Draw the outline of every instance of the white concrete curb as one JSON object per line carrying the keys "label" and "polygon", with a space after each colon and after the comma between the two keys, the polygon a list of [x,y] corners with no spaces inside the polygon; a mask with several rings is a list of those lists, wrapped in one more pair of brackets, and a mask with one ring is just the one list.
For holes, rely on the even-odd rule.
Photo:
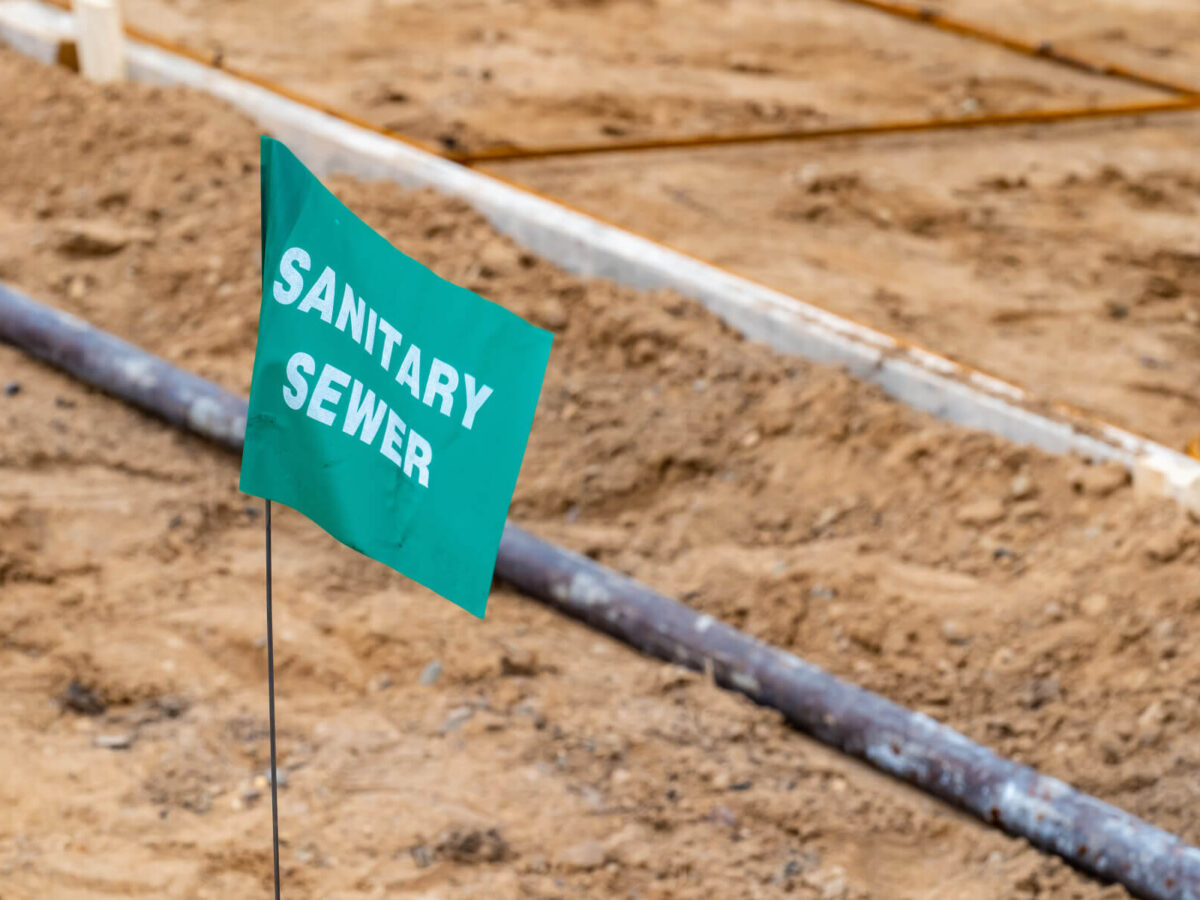
{"label": "white concrete curb", "polygon": [[[314,171],[391,180],[410,187],[429,187],[465,200],[487,217],[498,230],[568,271],[643,288],[668,288],[695,299],[749,337],[819,362],[843,366],[856,376],[876,384],[902,402],[946,420],[1060,454],[1070,453],[1123,462],[1149,491],[1167,495],[1200,512],[1200,462],[1134,434],[1097,421],[1066,415],[1052,417],[1023,407],[1030,399],[1021,389],[928,352],[903,345],[895,339],[524,190],[319,111],[224,72],[132,40],[127,53],[129,78],[157,84],[191,86],[227,101],[291,147]],[[68,13],[30,0],[1,0],[0,40],[41,61],[54,61],[59,40],[73,38],[74,24]]]}

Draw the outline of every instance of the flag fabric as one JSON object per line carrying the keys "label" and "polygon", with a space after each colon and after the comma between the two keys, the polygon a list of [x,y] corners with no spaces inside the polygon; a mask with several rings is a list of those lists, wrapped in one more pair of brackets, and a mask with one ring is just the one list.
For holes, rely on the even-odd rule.
{"label": "flag fabric", "polygon": [[240,481],[241,491],[294,507],[346,545],[399,571],[475,615],[483,617],[502,531],[529,435],[553,337],[496,304],[443,279],[390,245],[327,190],[282,143],[265,137],[261,143],[263,293]]}

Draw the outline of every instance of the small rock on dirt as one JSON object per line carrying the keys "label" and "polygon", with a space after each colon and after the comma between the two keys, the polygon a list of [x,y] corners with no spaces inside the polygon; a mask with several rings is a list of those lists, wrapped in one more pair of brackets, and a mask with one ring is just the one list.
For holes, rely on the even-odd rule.
{"label": "small rock on dirt", "polygon": [[386,674],[381,674],[372,679],[370,686],[370,690],[377,692],[384,691],[392,687],[394,683],[391,677]]}
{"label": "small rock on dirt", "polygon": [[156,699],[151,705],[153,710],[157,714],[169,719],[175,719],[187,712],[190,707],[190,702],[186,697],[174,695],[165,695]]}
{"label": "small rock on dirt", "polygon": [[102,715],[106,710],[106,704],[102,698],[97,692],[78,681],[71,681],[60,697],[61,706],[65,709],[82,715],[95,716]]}
{"label": "small rock on dirt", "polygon": [[644,826],[633,822],[605,840],[607,862],[615,862],[626,867],[648,867],[653,865],[655,860],[654,845],[654,837],[651,831]]}
{"label": "small rock on dirt", "polygon": [[586,841],[571,846],[561,853],[558,860],[566,869],[587,871],[602,867],[607,860],[607,852],[603,844],[596,841]]}
{"label": "small rock on dirt", "polygon": [[813,522],[813,529],[817,531],[822,531],[835,524],[844,514],[844,510],[841,506],[834,505],[822,509]]}
{"label": "small rock on dirt", "polygon": [[943,638],[949,643],[955,645],[963,645],[970,642],[970,635],[966,633],[960,624],[951,619],[947,619],[942,624],[941,630]]}
{"label": "small rock on dirt", "polygon": [[710,819],[716,824],[732,829],[737,827],[738,823],[738,819],[735,813],[726,806],[718,805],[713,808],[710,814]]}
{"label": "small rock on dirt", "polygon": [[506,676],[536,676],[539,671],[538,661],[536,653],[523,648],[508,648],[501,658],[501,675]]}
{"label": "small rock on dirt", "polygon": [[448,734],[457,730],[474,715],[474,709],[469,706],[462,706],[452,709],[441,726],[441,734]]}
{"label": "small rock on dirt", "polygon": [[460,827],[450,829],[442,835],[433,850],[437,857],[465,864],[491,863],[502,862],[511,856],[511,848],[498,828],[474,828]]}
{"label": "small rock on dirt", "polygon": [[1027,522],[1033,519],[1043,516],[1044,512],[1040,503],[1035,500],[1025,500],[1015,504],[1012,511],[1015,519],[1019,522]]}
{"label": "small rock on dirt", "polygon": [[516,265],[516,251],[502,241],[494,240],[489,242],[479,251],[478,260],[485,270],[495,273],[500,273],[511,269]]}
{"label": "small rock on dirt", "polygon": [[803,880],[805,884],[816,890],[821,900],[844,900],[848,893],[845,871],[840,866],[832,866],[805,875]]}
{"label": "small rock on dirt", "polygon": [[439,679],[442,673],[442,664],[440,660],[433,660],[424,667],[419,677],[419,684],[423,686],[430,686],[436,683]]}
{"label": "small rock on dirt", "polygon": [[1118,724],[1111,721],[1107,718],[1103,718],[1095,726],[1093,732],[1096,742],[1100,749],[1103,761],[1109,765],[1116,765],[1123,759],[1127,752],[1125,738]]}
{"label": "small rock on dirt", "polygon": [[1145,542],[1145,551],[1151,560],[1161,563],[1168,563],[1174,561],[1182,552],[1184,548],[1184,543],[1179,534],[1170,532],[1163,532],[1152,536]]}
{"label": "small rock on dirt", "polygon": [[699,683],[703,676],[699,673],[678,665],[666,665],[658,668],[656,675],[656,685],[659,690],[665,692],[681,687],[687,687]]}
{"label": "small rock on dirt", "polygon": [[1081,601],[1080,608],[1083,614],[1091,618],[1099,618],[1108,612],[1111,604],[1109,599],[1106,595],[1097,593],[1087,596]]}
{"label": "small rock on dirt", "polygon": [[418,844],[409,848],[410,855],[418,868],[425,868],[433,864],[436,860],[436,853],[433,847],[423,844]]}
{"label": "small rock on dirt", "polygon": [[758,409],[758,422],[763,433],[774,436],[782,434],[791,430],[798,417],[798,406],[796,392],[793,385],[784,383],[767,393]]}
{"label": "small rock on dirt", "polygon": [[1026,709],[1037,710],[1048,704],[1057,700],[1061,697],[1061,690],[1058,680],[1054,678],[1037,678],[1028,684],[1018,699],[1018,703]]}
{"label": "small rock on dirt", "polygon": [[130,748],[134,741],[134,735],[130,733],[107,735],[97,735],[94,739],[93,743],[97,748],[115,750],[124,750]]}
{"label": "small rock on dirt", "polygon": [[556,298],[551,297],[544,300],[535,310],[532,317],[537,324],[553,331],[560,331],[567,325],[568,321],[567,313],[562,302]]}
{"label": "small rock on dirt", "polygon": [[967,504],[958,510],[956,517],[961,524],[980,527],[993,524],[1003,519],[1006,513],[1003,503],[994,499],[984,499]]}
{"label": "small rock on dirt", "polygon": [[1155,700],[1138,717],[1136,725],[1139,743],[1145,746],[1151,746],[1158,743],[1162,739],[1164,723],[1169,719],[1161,702]]}
{"label": "small rock on dirt", "polygon": [[1015,476],[1011,482],[1010,491],[1010,496],[1016,501],[1027,500],[1035,496],[1038,492],[1038,488],[1029,475],[1022,473]]}
{"label": "small rock on dirt", "polygon": [[8,396],[14,396],[20,392],[22,387],[20,383],[15,381],[6,383],[5,388],[5,394]]}
{"label": "small rock on dirt", "polygon": [[62,252],[78,256],[99,256],[110,255],[137,241],[147,240],[153,235],[141,229],[128,229],[111,222],[95,221],[93,222],[76,222],[62,226],[59,233],[57,247]]}
{"label": "small rock on dirt", "polygon": [[1100,464],[1080,467],[1071,472],[1070,480],[1073,487],[1077,492],[1096,497],[1106,497],[1130,482],[1130,473],[1125,466],[1112,461]]}

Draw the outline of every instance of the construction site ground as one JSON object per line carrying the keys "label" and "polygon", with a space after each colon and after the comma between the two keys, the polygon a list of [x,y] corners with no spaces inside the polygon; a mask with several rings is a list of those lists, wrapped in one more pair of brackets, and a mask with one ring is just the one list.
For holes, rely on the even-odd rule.
{"label": "construction site ground", "polygon": [[[1200,840],[1200,700],[1199,526],[1173,505],[1137,494],[1122,470],[1052,456],[929,420],[840,373],[746,342],[688,300],[569,277],[500,237],[460,201],[337,178],[330,187],[407,254],[558,334],[512,515],[517,522],[959,730],[1195,842]],[[277,517],[276,586],[284,876],[289,897],[488,896],[919,898],[1116,898],[1125,894],[809,741],[770,712],[627,649],[498,585],[482,625],[286,512]],[[245,896],[269,887],[262,516],[236,489],[236,460],[0,347],[0,678],[7,688],[0,712],[0,879],[6,896]],[[976,361],[1062,400],[1107,397],[1099,411],[1156,437],[1185,437],[1195,331],[1181,188],[1189,115],[1144,126],[1095,124],[1035,132],[889,138],[894,143],[662,155],[659,170],[735,202],[726,258],[706,250],[721,232],[702,211],[653,212],[671,194],[651,178],[653,157],[593,157],[577,172],[608,218],[642,212],[672,230],[668,241],[787,288],[739,259],[765,245],[827,274],[805,298],[859,303],[889,266],[920,269],[895,301],[876,301],[880,325],[953,353],[960,339]],[[187,91],[95,85],[4,51],[0,79],[12,101],[0,105],[0,278],[234,390],[247,391],[259,299],[257,129],[221,104]],[[850,98],[824,115],[937,113],[931,73],[1018,71],[1054,103],[1127,101],[1146,92],[912,30],[843,82]],[[250,35],[227,59],[281,78],[301,53],[350,79],[336,28],[305,3],[287,23],[252,29],[250,5],[172,6],[179,36]],[[500,7],[571,24],[588,11],[631,25],[679,5],[563,4]],[[788,174],[772,203],[827,203],[808,225],[751,202],[773,192],[748,178],[736,197],[738,164]],[[630,40],[680,41],[734,5],[690,3],[707,14],[675,29],[612,29]],[[484,14],[437,26],[430,7],[372,5],[379,21],[425,10],[431,34],[459,42]],[[1177,252],[1176,295],[1119,253],[1152,254]],[[1067,301],[1058,316],[995,316],[1053,285]],[[873,25],[842,39],[840,60],[871,59],[869,36],[904,24],[871,12]],[[950,204],[950,223],[924,237],[897,224],[935,201]],[[827,23],[867,13],[833,4],[763,6],[763,24],[799,7]],[[963,184],[993,195],[1005,227],[981,233]],[[504,168],[568,184],[568,160]],[[1133,371],[1179,390],[1136,390],[1121,380]],[[1113,270],[1093,283],[1079,273],[1085,259]],[[606,70],[582,59],[577,70],[599,85]],[[1064,145],[1083,156],[1071,186]],[[314,77],[306,89],[338,90],[338,79]],[[886,192],[893,224],[873,220]],[[1008,266],[997,234],[1025,264]],[[924,169],[960,187],[922,182]],[[154,9],[130,2],[134,23]]]}
{"label": "construction site ground", "polygon": [[[1072,405],[1179,449],[1200,430],[1200,249],[1194,227],[1200,192],[1194,161],[1200,114],[1171,114],[1069,124],[531,160],[490,165],[499,174],[703,259],[1028,388],[1037,399]],[[374,123],[450,151],[736,134],[1172,100],[1172,94],[1127,80],[1093,75],[839,0],[579,0],[408,2],[298,0],[282,17],[269,4],[128,0],[129,22]],[[1062,52],[1117,64],[1200,89],[1200,28],[1189,0],[1009,2],[950,0],[929,8]]]}

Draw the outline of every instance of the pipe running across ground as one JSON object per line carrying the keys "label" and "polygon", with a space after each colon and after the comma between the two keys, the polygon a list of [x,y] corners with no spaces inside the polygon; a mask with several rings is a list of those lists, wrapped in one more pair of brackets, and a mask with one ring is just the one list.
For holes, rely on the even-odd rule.
{"label": "pipe running across ground", "polygon": [[[711,674],[719,684],[782,712],[795,726],[819,740],[914,785],[1102,879],[1115,881],[1146,900],[1200,900],[1200,851],[1171,834],[1050,777],[1003,758],[944,725],[840,679],[779,648],[768,645],[580,555],[546,542],[510,523],[504,529],[495,575],[524,593],[656,657]],[[65,313],[42,305],[0,283],[0,341],[8,342],[88,383],[236,452],[241,449],[246,417],[246,400]]]}

